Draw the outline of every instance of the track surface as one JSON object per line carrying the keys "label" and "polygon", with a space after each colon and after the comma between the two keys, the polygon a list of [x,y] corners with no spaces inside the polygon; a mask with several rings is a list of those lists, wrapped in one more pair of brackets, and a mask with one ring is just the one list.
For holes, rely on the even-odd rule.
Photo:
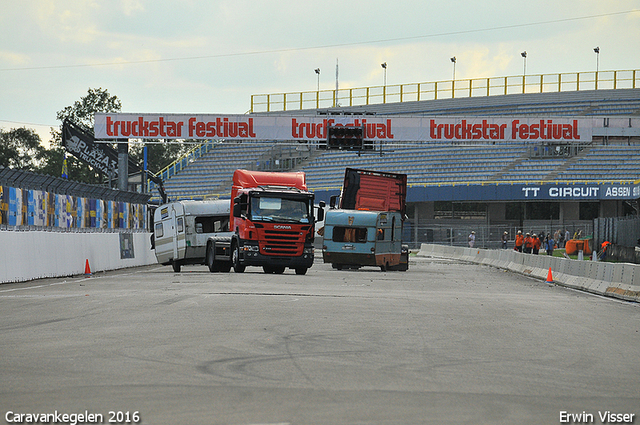
{"label": "track surface", "polygon": [[593,414],[595,424],[601,411],[640,415],[640,306],[573,291],[492,268],[440,260],[412,259],[409,272],[382,272],[372,269],[338,271],[318,261],[306,276],[296,276],[290,269],[283,275],[267,275],[257,268],[248,268],[245,273],[211,273],[203,266],[184,267],[182,273],[174,274],[170,267],[153,266],[65,279],[51,279],[0,286],[0,423],[7,422],[7,413],[90,413],[103,415],[103,423],[108,423],[110,412],[139,412],[142,424],[561,424],[561,412]]}

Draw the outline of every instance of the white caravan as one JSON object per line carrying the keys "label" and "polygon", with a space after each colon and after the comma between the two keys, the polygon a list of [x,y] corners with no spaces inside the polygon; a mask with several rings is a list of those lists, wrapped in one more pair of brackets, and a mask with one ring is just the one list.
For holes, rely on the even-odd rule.
{"label": "white caravan", "polygon": [[226,200],[200,201],[178,201],[160,205],[154,213],[154,241],[155,251],[158,262],[164,265],[172,265],[175,272],[179,272],[183,264],[205,264],[205,251],[208,238],[214,233],[228,231],[230,212],[230,200]]}

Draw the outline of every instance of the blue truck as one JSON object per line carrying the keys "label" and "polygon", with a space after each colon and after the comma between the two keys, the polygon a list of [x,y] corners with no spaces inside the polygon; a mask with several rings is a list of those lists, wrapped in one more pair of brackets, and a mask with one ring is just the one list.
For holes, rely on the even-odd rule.
{"label": "blue truck", "polygon": [[346,168],[345,179],[340,197],[331,197],[330,208],[326,213],[323,234],[323,260],[337,269],[358,268],[365,266],[377,266],[383,271],[391,270],[408,271],[408,246],[402,243],[403,226],[405,215],[406,189],[407,175],[401,174]]}

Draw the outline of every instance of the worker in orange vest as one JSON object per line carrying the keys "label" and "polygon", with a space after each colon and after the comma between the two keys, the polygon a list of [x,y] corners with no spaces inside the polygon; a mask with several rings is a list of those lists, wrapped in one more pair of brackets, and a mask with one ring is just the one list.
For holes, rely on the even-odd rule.
{"label": "worker in orange vest", "polygon": [[525,253],[532,253],[533,241],[533,240],[530,233],[526,233],[524,240],[524,244],[523,251]]}
{"label": "worker in orange vest", "polygon": [[604,260],[606,257],[607,253],[607,249],[611,244],[610,242],[606,241],[602,243],[601,248],[602,248],[599,257],[598,255],[599,260]]}
{"label": "worker in orange vest", "polygon": [[521,230],[518,230],[515,240],[515,245],[514,250],[518,251],[519,252],[523,252],[524,237]]}
{"label": "worker in orange vest", "polygon": [[533,234],[532,237],[532,253],[538,256],[541,245],[541,242],[539,237],[535,234]]}

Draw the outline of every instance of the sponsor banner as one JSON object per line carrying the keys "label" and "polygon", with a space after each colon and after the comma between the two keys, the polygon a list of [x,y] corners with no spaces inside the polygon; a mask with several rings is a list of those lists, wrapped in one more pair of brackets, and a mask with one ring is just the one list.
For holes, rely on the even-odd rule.
{"label": "sponsor banner", "polygon": [[565,185],[559,184],[550,184],[546,185],[529,185],[521,187],[522,200],[535,200],[539,199],[550,200],[628,200],[640,198],[640,186],[630,185],[608,184],[597,185],[581,184],[569,184]]}
{"label": "sponsor banner", "polygon": [[640,185],[608,184],[543,184],[539,185],[525,184],[487,184],[465,185],[409,186],[407,201],[412,202],[435,201],[465,201],[470,202],[501,201],[559,201],[563,202],[570,201],[634,200],[640,198]]}
{"label": "sponsor banner", "polygon": [[470,141],[483,142],[506,141],[550,141],[587,142],[591,140],[594,122],[589,118],[550,118],[510,117],[402,117],[375,115],[357,116],[291,116],[172,114],[99,113],[95,115],[95,139],[112,140],[120,138],[193,139],[267,140],[282,141],[324,141],[327,137],[327,127],[348,126],[364,127],[364,139],[383,141]]}
{"label": "sponsor banner", "polygon": [[[63,134],[62,141],[66,151],[70,153],[83,162],[89,165],[95,170],[107,175],[115,178],[118,174],[118,151],[104,144],[94,143],[95,139],[94,136],[75,125],[66,121],[63,124]],[[128,167],[129,173],[142,172],[142,167],[130,156],[128,156]],[[151,179],[158,184],[157,178],[151,176]],[[66,173],[65,166],[62,174]]]}
{"label": "sponsor banner", "polygon": [[[572,201],[636,200],[640,197],[640,185],[632,184],[625,185],[621,184],[570,184],[566,185],[558,184],[529,185],[525,184],[473,184],[435,185],[423,186],[410,184],[407,193],[407,202],[449,201],[470,202],[555,201],[565,202]],[[323,201],[328,202],[331,196],[340,194],[340,188],[328,190],[324,189],[316,190],[312,187],[316,197],[316,202]]]}
{"label": "sponsor banner", "polygon": [[118,167],[118,155],[116,150],[107,146],[94,144],[93,136],[87,133],[80,128],[70,123],[65,121],[63,127],[62,141],[66,151],[72,154],[83,162],[89,165],[94,169],[106,175],[111,175],[116,176]]}

